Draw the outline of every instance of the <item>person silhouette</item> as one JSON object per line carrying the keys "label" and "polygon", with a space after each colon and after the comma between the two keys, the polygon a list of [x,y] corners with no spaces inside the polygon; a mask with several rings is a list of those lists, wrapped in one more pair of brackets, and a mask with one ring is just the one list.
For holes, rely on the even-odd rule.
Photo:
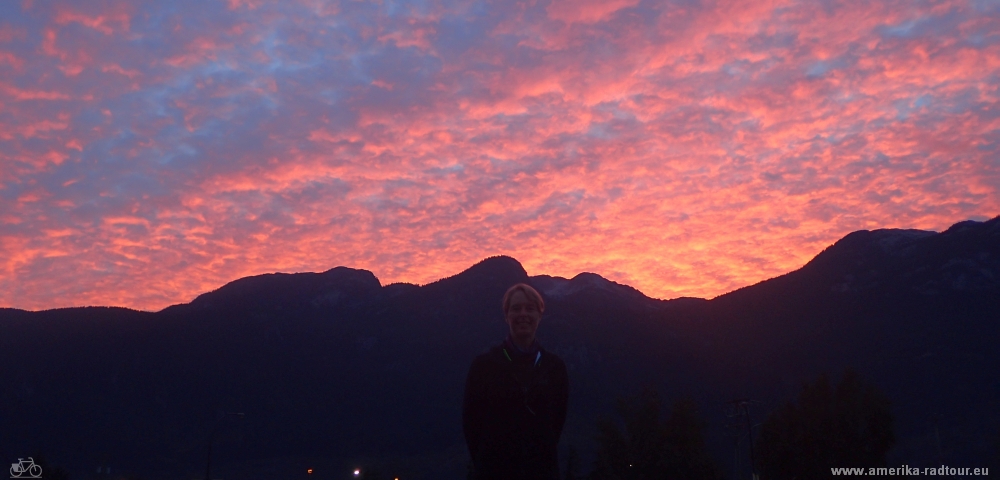
{"label": "person silhouette", "polygon": [[541,295],[528,284],[519,283],[509,288],[503,298],[502,305],[509,333],[502,343],[475,358],[470,367],[465,386],[462,421],[464,434],[472,462],[473,477],[477,480],[559,480],[559,468],[557,447],[566,418],[569,385],[566,365],[560,358],[544,349],[534,337],[545,308]]}

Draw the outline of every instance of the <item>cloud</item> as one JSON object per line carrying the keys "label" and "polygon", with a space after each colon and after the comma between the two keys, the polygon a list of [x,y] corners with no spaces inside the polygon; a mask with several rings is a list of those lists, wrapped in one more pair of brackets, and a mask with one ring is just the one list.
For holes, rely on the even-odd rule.
{"label": "cloud", "polygon": [[981,2],[738,1],[500,2],[425,1],[405,4],[306,0],[295,2],[89,2],[68,7],[44,2],[3,4],[0,27],[0,230],[0,305],[34,309],[109,303],[156,311],[243,276],[273,271],[322,271],[338,264],[371,270],[384,282],[432,282],[494,254],[514,255],[533,274],[572,275],[594,271],[658,297],[717,295],[794,269],[852,230],[887,227],[943,229],[960,219],[994,217],[999,211],[1000,61],[999,11]]}
{"label": "cloud", "polygon": [[568,23],[578,22],[591,23],[600,21],[624,8],[635,6],[640,0],[581,1],[559,0],[553,0],[546,9],[551,18]]}

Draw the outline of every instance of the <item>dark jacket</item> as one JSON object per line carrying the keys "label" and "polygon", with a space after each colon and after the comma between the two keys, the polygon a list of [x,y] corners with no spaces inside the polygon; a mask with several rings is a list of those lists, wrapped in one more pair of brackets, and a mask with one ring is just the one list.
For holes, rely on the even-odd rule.
{"label": "dark jacket", "polygon": [[526,354],[501,344],[474,359],[467,377],[463,406],[463,429],[477,480],[501,479],[506,480],[559,480],[557,445],[565,422],[568,398],[568,377],[565,364],[560,358],[536,345],[537,350]]}

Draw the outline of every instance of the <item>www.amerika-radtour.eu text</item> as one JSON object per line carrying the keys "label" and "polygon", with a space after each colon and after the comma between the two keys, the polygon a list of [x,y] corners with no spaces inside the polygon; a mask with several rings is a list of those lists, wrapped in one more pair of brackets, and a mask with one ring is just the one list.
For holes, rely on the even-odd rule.
{"label": "www.amerika-radtour.eu text", "polygon": [[917,476],[921,475],[934,476],[966,476],[964,475],[976,476],[981,475],[988,476],[988,468],[950,467],[943,465],[939,467],[927,467],[921,468],[905,466],[898,467],[846,468],[831,468],[832,475],[868,475],[872,476],[879,475],[896,475]]}

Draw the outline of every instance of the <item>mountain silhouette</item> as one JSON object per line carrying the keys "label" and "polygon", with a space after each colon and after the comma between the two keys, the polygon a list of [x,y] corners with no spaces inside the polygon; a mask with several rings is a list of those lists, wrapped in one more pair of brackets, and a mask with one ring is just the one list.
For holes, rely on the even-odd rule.
{"label": "mountain silhouette", "polygon": [[[213,475],[219,478],[291,478],[313,467],[318,478],[333,478],[360,465],[376,465],[403,478],[464,478],[467,455],[460,427],[461,394],[470,361],[506,335],[500,302],[505,289],[518,281],[534,285],[547,300],[538,340],[566,361],[571,383],[570,410],[561,445],[561,459],[573,444],[589,466],[597,415],[612,415],[615,398],[633,394],[648,383],[661,392],[665,405],[680,397],[694,397],[708,424],[707,439],[720,466],[732,465],[734,438],[727,436],[725,403],[735,397],[755,399],[754,422],[796,395],[801,385],[823,372],[835,375],[851,366],[887,393],[892,403],[898,441],[890,454],[891,463],[984,466],[1000,429],[997,339],[1000,331],[1000,219],[960,222],[942,233],[890,229],[854,232],[834,243],[800,269],[711,299],[657,300],[591,272],[568,278],[528,274],[515,258],[492,256],[453,276],[426,285],[382,284],[370,271],[339,267],[321,273],[267,274],[236,280],[189,302],[152,313],[103,306],[31,312],[0,308],[0,449],[14,460],[38,452],[79,479],[103,464],[150,479],[203,474],[208,434],[218,426],[213,449]],[[243,419],[229,418],[219,412],[245,412]]]}

